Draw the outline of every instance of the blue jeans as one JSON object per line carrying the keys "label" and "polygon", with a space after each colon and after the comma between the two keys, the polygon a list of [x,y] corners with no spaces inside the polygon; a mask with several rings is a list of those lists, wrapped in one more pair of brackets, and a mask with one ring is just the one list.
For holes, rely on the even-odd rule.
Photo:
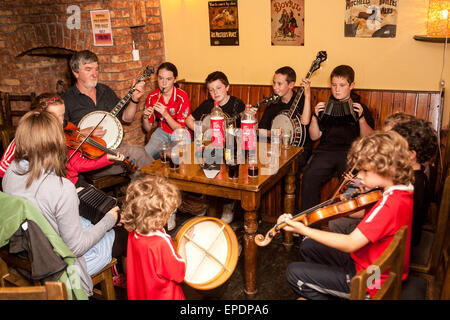
{"label": "blue jeans", "polygon": [[166,142],[170,143],[172,134],[169,134],[159,127],[153,132],[149,141],[146,145],[145,148],[146,152],[156,160],[160,158],[159,150],[159,146],[161,142]]}
{"label": "blue jeans", "polygon": [[[111,262],[112,258],[112,249],[115,237],[115,233],[113,229],[111,229],[91,248],[86,252],[83,256],[86,262],[88,274],[93,275],[102,270],[105,266]],[[82,228],[84,230],[90,229],[93,225],[90,221],[80,216]]]}
{"label": "blue jeans", "polygon": [[[175,134],[171,134],[164,131],[162,128],[158,127],[152,134],[150,139],[148,143],[147,143],[145,147],[145,151],[152,157],[156,160],[160,158],[159,147],[160,143],[165,142],[170,143],[168,144],[175,143],[176,139],[180,139],[180,137],[175,137]],[[174,133],[178,132],[180,134],[184,134],[185,143],[188,144],[190,143],[190,135],[187,131],[187,129],[177,129]]]}

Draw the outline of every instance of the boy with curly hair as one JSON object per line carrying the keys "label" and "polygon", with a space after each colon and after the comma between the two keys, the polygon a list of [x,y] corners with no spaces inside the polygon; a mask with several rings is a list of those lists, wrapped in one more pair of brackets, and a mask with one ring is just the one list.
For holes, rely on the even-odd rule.
{"label": "boy with curly hair", "polygon": [[[410,243],[413,205],[413,189],[412,184],[414,177],[407,141],[397,133],[393,131],[387,132],[376,132],[358,139],[353,143],[347,157],[349,166],[354,167],[359,171],[357,175],[363,185],[370,189],[378,186],[384,190],[382,198],[369,210],[362,213],[364,217],[355,230],[349,234],[343,234],[330,232],[308,227],[297,221],[292,221],[291,214],[283,214],[278,219],[278,223],[286,222],[285,230],[306,236],[300,247],[302,261],[291,263],[288,267],[286,276],[288,281],[295,293],[309,299],[324,299],[349,298],[351,278],[361,270],[367,269],[384,251],[392,240],[396,232],[403,226],[408,226],[406,252],[405,250],[403,281],[407,277],[409,269]],[[377,288],[372,286],[368,290],[371,297],[376,293]],[[387,276],[386,272],[381,275],[380,286]]]}
{"label": "boy with curly hair", "polygon": [[175,250],[171,237],[164,231],[164,227],[167,223],[171,214],[177,209],[181,202],[179,189],[162,176],[146,176],[131,183],[127,188],[126,201],[123,211],[123,221],[125,229],[129,231],[127,253],[127,292],[129,300],[185,300],[184,294],[179,284],[184,280],[186,265],[184,260]]}

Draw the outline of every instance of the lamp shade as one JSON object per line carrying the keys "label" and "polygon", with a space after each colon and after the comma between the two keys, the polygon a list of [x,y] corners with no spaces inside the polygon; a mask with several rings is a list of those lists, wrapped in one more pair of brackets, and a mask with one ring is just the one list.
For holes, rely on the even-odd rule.
{"label": "lamp shade", "polygon": [[450,35],[448,28],[448,13],[450,0],[429,0],[428,18],[427,25],[427,36],[432,37],[444,37]]}

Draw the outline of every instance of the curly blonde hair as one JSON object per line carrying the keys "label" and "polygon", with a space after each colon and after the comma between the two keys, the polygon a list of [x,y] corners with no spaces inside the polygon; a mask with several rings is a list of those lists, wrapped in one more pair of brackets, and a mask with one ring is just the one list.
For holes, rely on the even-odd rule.
{"label": "curly blonde hair", "polygon": [[352,145],[347,157],[349,167],[355,166],[355,170],[365,170],[372,171],[384,177],[391,178],[394,184],[400,184],[407,185],[414,182],[414,174],[411,157],[409,150],[408,143],[401,135],[396,132],[392,131],[383,132],[376,131],[366,136],[358,138]]}
{"label": "curly blonde hair", "polygon": [[122,214],[123,216],[124,226],[127,231],[134,231],[140,234],[146,234],[163,228],[166,224],[170,216],[179,206],[181,202],[181,196],[177,187],[171,183],[164,177],[155,175],[149,175],[134,181],[128,185],[125,203]]}

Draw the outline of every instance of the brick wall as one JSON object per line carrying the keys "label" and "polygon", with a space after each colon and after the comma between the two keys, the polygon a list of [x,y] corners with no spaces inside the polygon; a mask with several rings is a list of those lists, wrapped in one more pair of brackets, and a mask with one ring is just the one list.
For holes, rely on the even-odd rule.
{"label": "brick wall", "polygon": [[[68,62],[72,52],[85,49],[91,50],[99,56],[100,64],[100,74],[99,81],[108,85],[121,97],[127,93],[134,79],[138,78],[147,65],[158,66],[164,59],[163,31],[159,0],[106,0],[100,1],[78,0],[1,0],[0,5],[0,91],[15,94],[56,92],[56,82],[60,79],[67,83],[72,82]],[[90,16],[90,10],[99,10],[107,8],[110,12],[114,46],[102,47],[94,46]],[[124,140],[131,144],[143,144],[144,136],[140,120],[141,113],[137,113],[134,123],[124,126],[126,134]],[[66,22],[74,13],[66,10],[72,5],[80,7],[80,28],[69,29]],[[140,51],[140,61],[132,61],[132,40]],[[147,86],[148,91],[154,88],[154,77]]]}

